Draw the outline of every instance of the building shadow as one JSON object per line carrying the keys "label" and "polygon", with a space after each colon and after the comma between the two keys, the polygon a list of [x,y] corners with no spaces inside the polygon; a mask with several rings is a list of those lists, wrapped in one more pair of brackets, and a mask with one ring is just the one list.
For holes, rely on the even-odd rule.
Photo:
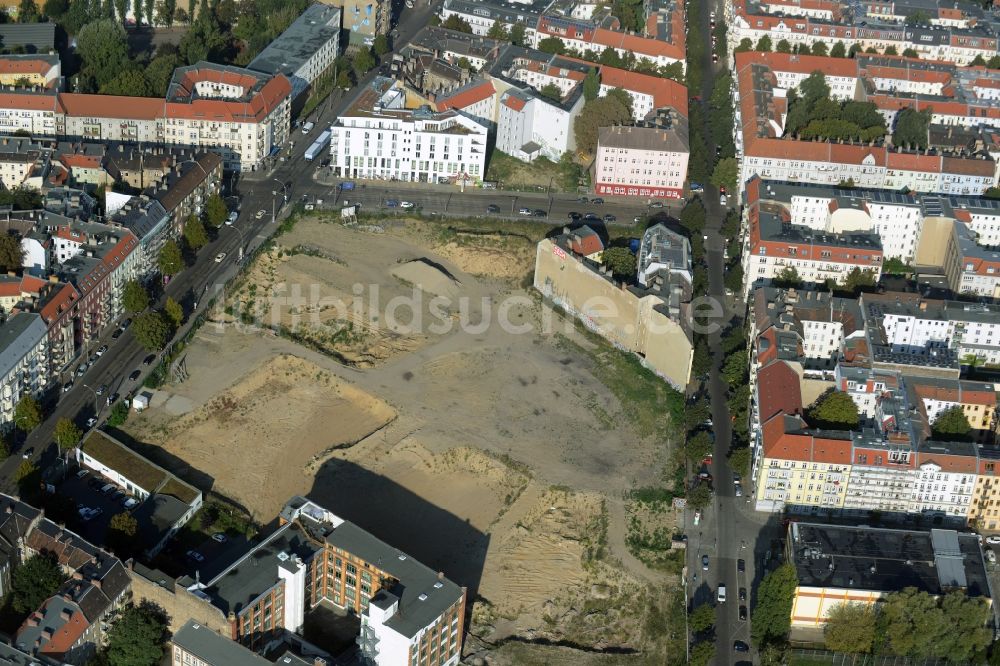
{"label": "building shadow", "polygon": [[490,537],[472,525],[468,521],[430,502],[388,478],[347,461],[329,460],[317,471],[312,489],[306,496],[343,519],[349,520],[394,548],[398,549],[459,585],[467,588],[469,604],[477,596]]}
{"label": "building shadow", "polygon": [[149,460],[196,487],[204,493],[212,490],[214,485],[214,477],[193,467],[186,461],[168,452],[161,447],[136,440],[127,433],[119,429],[105,425],[102,429],[116,439]]}

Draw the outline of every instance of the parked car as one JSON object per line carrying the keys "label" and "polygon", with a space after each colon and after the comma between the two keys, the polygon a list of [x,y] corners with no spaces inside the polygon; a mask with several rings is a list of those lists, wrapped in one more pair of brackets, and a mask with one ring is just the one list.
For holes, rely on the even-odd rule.
{"label": "parked car", "polygon": [[121,329],[116,329],[112,334],[112,336],[111,336],[113,340],[116,340],[125,332]]}
{"label": "parked car", "polygon": [[119,328],[119,329],[124,331],[125,330],[130,326],[132,322],[132,318],[126,318],[120,323]]}
{"label": "parked car", "polygon": [[518,209],[518,213],[521,215],[529,216],[532,214],[532,210],[526,207],[522,207]]}
{"label": "parked car", "polygon": [[735,497],[741,497],[743,496],[742,487],[739,485],[735,485]]}
{"label": "parked car", "polygon": [[728,200],[727,195],[723,193],[724,194],[720,194],[720,205],[723,206],[727,206],[728,202]]}
{"label": "parked car", "polygon": [[133,381],[135,381],[140,377],[141,373],[140,369],[135,369],[129,376],[129,381],[135,382]]}
{"label": "parked car", "polygon": [[96,355],[99,357],[103,355],[104,353],[108,351],[108,347],[107,345],[103,345],[96,351]]}
{"label": "parked car", "polygon": [[986,538],[985,542],[990,545],[1000,545],[1000,535],[994,535]]}
{"label": "parked car", "polygon": [[727,599],[727,595],[726,588],[725,584],[719,584],[717,594],[717,599],[718,603],[725,603]]}
{"label": "parked car", "polygon": [[745,561],[744,559],[738,559],[737,564],[737,568],[738,572],[745,572],[746,568]]}
{"label": "parked car", "polygon": [[105,495],[115,490],[115,486],[111,483],[107,483],[101,487],[100,492]]}
{"label": "parked car", "polygon": [[663,203],[658,201],[654,201],[649,204],[649,208],[654,208],[656,209],[663,208]]}
{"label": "parked car", "polygon": [[709,556],[707,555],[702,555],[701,562],[703,571],[708,571],[709,569]]}
{"label": "parked car", "polygon": [[100,396],[104,394],[108,389],[108,386],[105,384],[103,384],[98,387],[96,391],[95,390],[96,395]]}
{"label": "parked car", "polygon": [[745,602],[747,599],[747,592],[746,588],[742,587],[740,587],[738,593],[740,602]]}
{"label": "parked car", "polygon": [[712,56],[712,62],[714,63],[718,63],[719,59],[719,57],[717,53],[713,53]]}
{"label": "parked car", "polygon": [[64,393],[69,391],[73,388],[74,384],[73,380],[68,380],[63,386],[62,390]]}
{"label": "parked car", "polygon": [[411,209],[415,207],[415,203],[408,201],[401,201],[400,203],[400,207],[404,209]]}
{"label": "parked car", "polygon": [[205,561],[205,557],[198,552],[194,550],[190,550],[185,554],[191,559],[195,561],[200,563]]}
{"label": "parked car", "polygon": [[734,641],[733,647],[734,651],[744,653],[749,652],[749,645],[742,641],[736,640],[738,641]]}
{"label": "parked car", "polygon": [[212,539],[219,543],[226,543],[228,540],[224,533],[215,533],[212,535]]}
{"label": "parked car", "polygon": [[266,210],[259,210],[255,215],[255,219],[259,220],[263,218],[266,214]]}
{"label": "parked car", "polygon": [[747,607],[744,605],[740,605],[739,610],[739,621],[746,621],[748,616]]}
{"label": "parked car", "polygon": [[120,394],[116,392],[111,394],[110,394],[107,399],[107,405],[110,406],[120,398]]}
{"label": "parked car", "polygon": [[589,221],[600,221],[600,219],[596,214],[592,213],[587,213],[584,217],[583,219]]}
{"label": "parked car", "polygon": [[615,222],[617,218],[616,217],[615,215],[611,214],[605,214],[603,217],[603,221],[607,223]]}
{"label": "parked car", "polygon": [[82,377],[86,372],[89,367],[89,365],[86,361],[77,368],[76,375],[78,377]]}
{"label": "parked car", "polygon": [[32,456],[34,452],[34,448],[33,447],[29,447],[23,451],[22,456],[23,459],[28,459]]}
{"label": "parked car", "polygon": [[156,358],[155,354],[151,354],[147,356],[146,356],[143,361],[143,366],[149,366],[155,359]]}
{"label": "parked car", "polygon": [[111,501],[116,502],[120,501],[125,495],[125,493],[120,490],[117,491],[111,495]]}
{"label": "parked car", "polygon": [[123,504],[124,508],[130,509],[138,505],[138,501],[133,498],[127,498]]}
{"label": "parked car", "polygon": [[604,199],[600,197],[596,197],[592,199],[591,199],[590,203],[595,204],[602,204],[604,203]]}
{"label": "parked car", "polygon": [[399,205],[399,201],[395,199],[387,199],[385,202],[385,207],[390,208],[397,208]]}
{"label": "parked car", "polygon": [[568,213],[568,218],[571,220],[575,221],[581,218],[582,217],[580,213],[573,211],[575,212],[572,212]]}
{"label": "parked car", "polygon": [[76,478],[81,479],[85,478],[89,473],[89,472],[90,471],[81,469],[75,474]]}
{"label": "parked car", "polygon": [[231,226],[237,221],[238,217],[238,211],[234,211],[229,214],[225,223],[227,226]]}
{"label": "parked car", "polygon": [[215,260],[216,263],[221,263],[225,259],[227,255],[223,252],[216,255]]}
{"label": "parked car", "polygon": [[498,213],[500,210],[499,206],[495,204],[489,204],[487,207],[487,213]]}
{"label": "parked car", "polygon": [[538,217],[543,218],[547,217],[547,213],[545,210],[541,209],[536,209],[531,212],[534,217]]}
{"label": "parked car", "polygon": [[703,193],[705,188],[699,183],[693,181],[688,184],[692,193]]}

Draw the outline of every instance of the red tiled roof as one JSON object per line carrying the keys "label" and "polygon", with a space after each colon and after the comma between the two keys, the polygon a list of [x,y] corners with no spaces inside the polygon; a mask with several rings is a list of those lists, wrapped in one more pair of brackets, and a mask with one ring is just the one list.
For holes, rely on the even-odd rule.
{"label": "red tiled roof", "polygon": [[775,361],[759,369],[757,377],[757,395],[760,418],[763,422],[778,414],[800,414],[803,408],[799,378],[796,372],[784,361]]}
{"label": "red tiled roof", "polygon": [[205,121],[216,120],[224,122],[246,122],[251,119],[260,123],[290,95],[292,90],[290,81],[283,75],[279,74],[273,78],[248,102],[238,102],[215,99],[198,99],[187,102],[166,102],[166,116],[170,118],[182,118]]}
{"label": "red tiled roof", "polygon": [[517,97],[510,95],[505,95],[502,100],[504,104],[515,111],[521,111],[525,106],[525,101]]}
{"label": "red tiled roof", "polygon": [[68,153],[64,153],[58,157],[59,161],[65,166],[69,168],[101,168],[102,160],[101,156]]}
{"label": "red tiled roof", "polygon": [[496,92],[492,81],[484,81],[478,85],[474,86],[436,103],[438,112],[450,109],[462,109],[489,98],[495,94]]}
{"label": "red tiled roof", "polygon": [[68,115],[79,117],[102,117],[121,118],[139,120],[154,120],[163,116],[164,110],[164,100],[159,98],[134,97],[110,95],[71,93],[64,93],[59,96],[62,105]]}
{"label": "red tiled roof", "polygon": [[670,79],[632,72],[608,66],[600,66],[600,72],[601,84],[610,86],[653,96],[654,108],[674,107],[685,118],[688,114],[688,91],[686,86]]}
{"label": "red tiled roof", "polygon": [[5,74],[47,74],[53,67],[53,65],[42,59],[9,58],[0,56],[0,73]]}
{"label": "red tiled roof", "polygon": [[79,294],[73,285],[63,283],[59,285],[57,292],[43,305],[40,311],[40,316],[50,325],[59,319],[59,316],[68,310],[70,305],[79,297]]}

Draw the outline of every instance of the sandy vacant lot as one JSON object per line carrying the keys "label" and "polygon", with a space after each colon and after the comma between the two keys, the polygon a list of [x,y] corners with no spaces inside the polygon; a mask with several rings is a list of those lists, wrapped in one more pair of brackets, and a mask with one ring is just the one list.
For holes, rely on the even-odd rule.
{"label": "sandy vacant lot", "polygon": [[[475,602],[473,631],[491,642],[513,634],[588,645],[631,646],[639,639],[632,610],[643,591],[639,580],[663,579],[631,558],[611,564],[625,549],[621,495],[629,488],[654,482],[663,465],[666,443],[639,429],[590,353],[595,344],[556,318],[557,330],[544,330],[540,301],[518,287],[535,252],[529,240],[505,239],[499,244],[436,233],[422,225],[409,225],[381,234],[307,221],[278,239],[279,247],[260,261],[240,293],[240,307],[223,304],[185,352],[189,380],[162,388],[145,414],[127,424],[136,438],[161,445],[165,452],[214,479],[214,488],[253,509],[260,522],[267,522],[291,493],[304,493],[468,587]],[[511,321],[532,326],[518,335],[496,325],[389,334],[353,323],[351,342],[341,336],[328,354],[315,337],[305,346],[258,328],[228,325],[249,301],[290,292],[293,284],[316,286],[325,296],[354,294],[354,284],[379,285],[379,295],[362,314],[382,318],[389,299],[414,292],[468,300],[464,314],[474,323],[512,294],[521,300],[508,310]],[[305,309],[285,311],[276,321],[288,327]],[[447,312],[456,323],[463,314],[458,304]],[[288,303],[271,298],[267,311]]]}

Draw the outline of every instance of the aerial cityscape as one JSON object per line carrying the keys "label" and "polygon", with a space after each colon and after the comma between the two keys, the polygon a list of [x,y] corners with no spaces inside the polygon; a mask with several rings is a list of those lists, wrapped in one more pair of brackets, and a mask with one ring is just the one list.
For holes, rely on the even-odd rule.
{"label": "aerial cityscape", "polygon": [[1000,665],[1000,455],[1000,9],[989,0],[397,0],[0,0],[0,666],[887,666]]}

